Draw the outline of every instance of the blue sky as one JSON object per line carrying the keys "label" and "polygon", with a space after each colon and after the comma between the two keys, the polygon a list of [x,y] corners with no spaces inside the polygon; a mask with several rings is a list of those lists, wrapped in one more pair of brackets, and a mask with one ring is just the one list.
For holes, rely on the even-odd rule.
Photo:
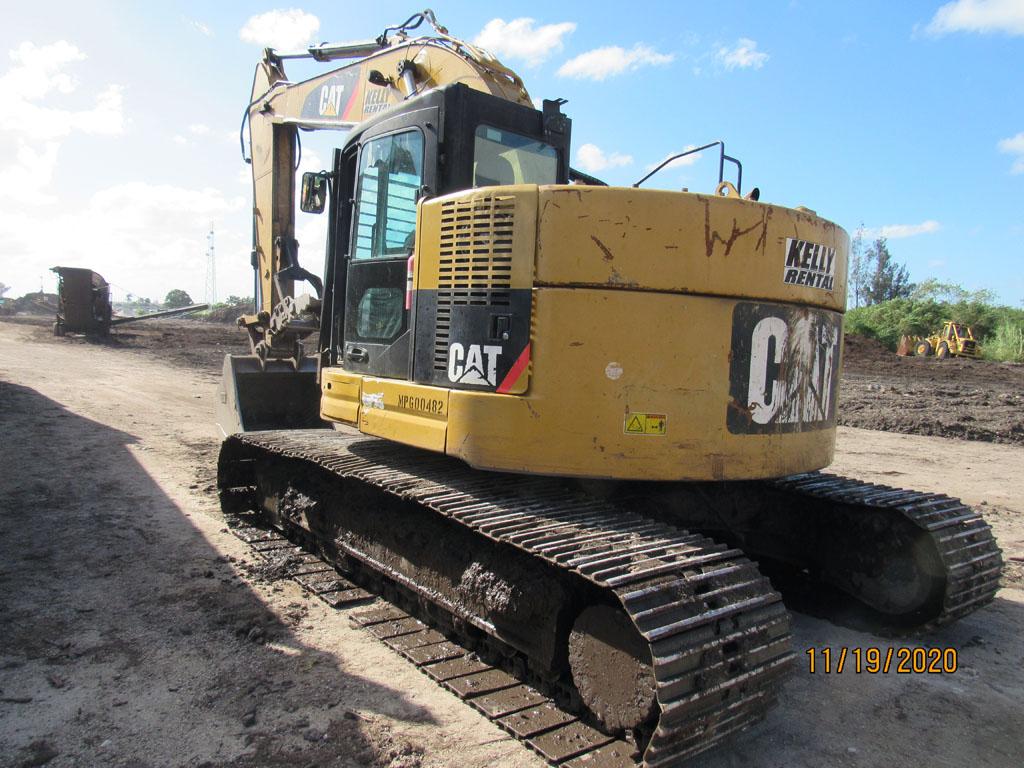
{"label": "blue sky", "polygon": [[[995,291],[1002,301],[1019,307],[1024,290],[1024,0],[960,0],[956,2],[800,2],[643,3],[518,2],[507,11],[496,4],[437,2],[436,16],[455,36],[480,41],[521,74],[534,99],[564,97],[573,122],[574,164],[616,184],[630,184],[671,152],[720,138],[743,163],[745,187],[759,185],[767,202],[808,206],[853,232],[860,225],[890,237],[890,249],[916,282],[931,277]],[[0,104],[0,281],[12,286],[10,296],[55,285],[48,267],[58,264],[93,266],[121,290],[160,299],[174,286],[204,299],[206,234],[212,221],[216,231],[218,296],[251,294],[249,186],[237,146],[238,127],[261,46],[371,38],[419,8],[402,3],[306,2],[282,5],[220,2],[93,3],[55,2],[8,9],[0,36]],[[711,192],[717,177],[710,157],[661,172],[650,185]],[[321,267],[323,218],[302,216],[298,225],[304,263]],[[327,163],[340,136],[323,133],[307,143],[306,167]],[[316,70],[300,63],[288,66],[293,80]]]}

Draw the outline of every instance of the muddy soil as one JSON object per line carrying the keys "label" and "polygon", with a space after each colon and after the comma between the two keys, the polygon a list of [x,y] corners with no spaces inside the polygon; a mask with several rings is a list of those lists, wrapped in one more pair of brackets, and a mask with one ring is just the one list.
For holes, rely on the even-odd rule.
{"label": "muddy soil", "polygon": [[[295,584],[257,566],[246,545],[229,533],[220,515],[213,486],[219,437],[211,420],[217,375],[159,361],[134,339],[128,344],[90,344],[76,339],[38,342],[34,326],[0,322],[0,709],[0,766],[390,766],[496,765],[537,766],[540,761],[368,635],[350,627],[344,615],[305,595]],[[178,361],[194,359],[192,349],[174,353]],[[158,339],[157,329],[138,335]]]}
{"label": "muddy soil", "polygon": [[[212,349],[198,349],[193,322],[158,321],[108,345],[51,337],[42,325],[0,322],[0,711],[0,765],[227,766],[541,766],[540,760],[364,632],[349,627],[346,611],[333,611],[265,568],[225,529],[212,487],[219,439],[211,420],[221,355],[230,349],[235,328],[209,329]],[[1018,766],[1024,746],[1024,495],[1024,447],[841,428],[835,470],[862,479],[957,495],[980,508],[994,529],[1008,563],[1003,588],[993,603],[953,626],[921,637],[895,638],[844,628],[805,614],[793,616],[797,666],[767,722],[692,763],[701,766],[915,766],[924,765]],[[951,675],[903,674],[809,673],[806,650],[919,646],[956,648],[960,667]],[[169,343],[187,328],[189,344],[182,350]],[[957,456],[958,472],[948,472],[948,456]]]}
{"label": "muddy soil", "polygon": [[838,418],[841,425],[909,434],[930,435],[1024,445],[1024,365],[960,358],[941,360],[935,358],[899,357],[872,339],[848,335],[845,340]]}
{"label": "muddy soil", "polygon": [[52,318],[20,317],[2,320],[23,327],[31,333],[30,337],[34,342],[71,345],[82,349],[103,348],[143,353],[175,365],[220,375],[225,354],[248,354],[249,346],[245,332],[232,323],[208,323],[195,320],[171,319],[155,319],[112,328],[108,337],[93,337],[77,334],[70,334],[59,338],[52,335]]}

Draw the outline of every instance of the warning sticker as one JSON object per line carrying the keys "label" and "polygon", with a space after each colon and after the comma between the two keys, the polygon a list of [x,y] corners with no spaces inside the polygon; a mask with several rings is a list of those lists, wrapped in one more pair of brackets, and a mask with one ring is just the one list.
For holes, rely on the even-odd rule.
{"label": "warning sticker", "polygon": [[624,434],[649,435],[664,436],[667,432],[667,414],[643,413],[629,413],[625,416],[624,425]]}

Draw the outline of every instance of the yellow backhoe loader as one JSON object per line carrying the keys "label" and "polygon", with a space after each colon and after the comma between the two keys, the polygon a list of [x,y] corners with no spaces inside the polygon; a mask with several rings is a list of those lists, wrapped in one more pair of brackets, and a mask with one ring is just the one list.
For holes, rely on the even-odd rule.
{"label": "yellow backhoe loader", "polygon": [[964,357],[977,358],[979,351],[978,346],[971,327],[958,322],[946,321],[941,331],[926,337],[905,337],[901,340],[900,349],[906,351],[900,353],[907,355],[912,353],[918,356],[925,357],[933,355],[940,359],[952,357]]}
{"label": "yellow backhoe loader", "polygon": [[[569,167],[571,123],[556,99],[535,108],[520,79],[483,50],[452,37],[427,10],[366,44],[322,45],[294,55],[267,50],[257,68],[248,110],[255,204],[253,261],[259,306],[240,321],[252,338],[253,355],[226,359],[219,419],[225,434],[217,481],[226,512],[254,512],[333,562],[356,581],[401,596],[410,610],[446,634],[405,653],[551,759],[569,765],[619,765],[611,738],[648,766],[676,765],[762,718],[792,660],[788,615],[777,592],[748,557],[783,564],[853,596],[890,624],[916,629],[950,622],[992,600],[1002,559],[985,521],[954,498],[871,485],[818,472],[833,456],[849,240],[844,230],[804,208],[791,209],[742,194],[742,168],[717,141],[719,184],[710,195],[605,185]],[[302,177],[300,208],[329,216],[323,277],[300,268],[294,237],[294,184],[300,129],[347,129],[329,169]],[[306,82],[288,82],[282,65],[289,56],[355,60]],[[503,678],[449,656],[452,637],[503,668]],[[300,342],[316,331],[318,344],[308,355]],[[303,280],[317,295],[294,295]]]}

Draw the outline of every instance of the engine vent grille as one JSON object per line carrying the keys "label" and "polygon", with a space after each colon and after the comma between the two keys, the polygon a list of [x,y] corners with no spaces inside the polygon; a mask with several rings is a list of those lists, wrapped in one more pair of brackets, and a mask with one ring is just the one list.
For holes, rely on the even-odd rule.
{"label": "engine vent grille", "polygon": [[438,265],[436,330],[435,335],[434,368],[440,371],[446,370],[452,314],[452,307],[462,305],[509,307],[512,276],[513,242],[515,227],[515,198],[507,195],[488,195],[469,199],[449,201],[442,204]]}
{"label": "engine vent grille", "polygon": [[495,195],[465,200],[450,201],[443,204],[441,215],[441,232],[439,249],[438,288],[458,291],[506,289],[511,288],[512,259],[515,213],[515,198]]}

